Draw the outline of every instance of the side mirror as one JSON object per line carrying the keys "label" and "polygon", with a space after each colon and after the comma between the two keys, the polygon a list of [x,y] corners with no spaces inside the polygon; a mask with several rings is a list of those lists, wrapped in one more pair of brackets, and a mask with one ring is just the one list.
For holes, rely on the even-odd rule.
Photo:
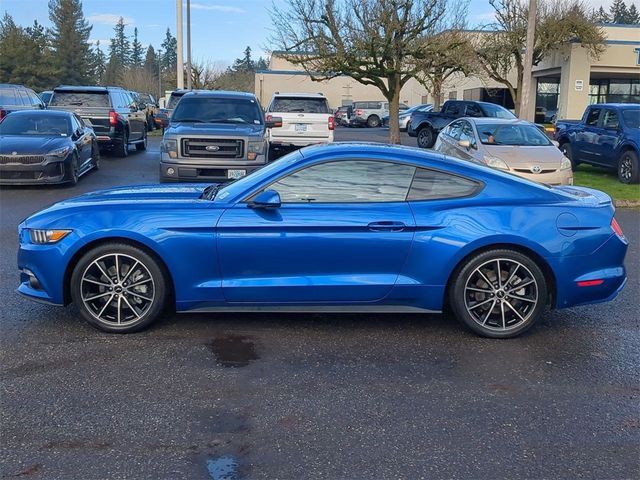
{"label": "side mirror", "polygon": [[259,209],[275,209],[281,207],[281,201],[280,196],[278,192],[274,190],[264,190],[255,196],[248,204],[248,208]]}
{"label": "side mirror", "polygon": [[283,122],[281,117],[275,117],[267,116],[265,123],[266,128],[277,128],[282,127],[282,122]]}
{"label": "side mirror", "polygon": [[552,144],[556,147],[559,148],[560,145],[558,141],[554,140],[551,140]]}
{"label": "side mirror", "polygon": [[469,140],[459,140],[458,143],[459,146],[470,150],[471,144]]}

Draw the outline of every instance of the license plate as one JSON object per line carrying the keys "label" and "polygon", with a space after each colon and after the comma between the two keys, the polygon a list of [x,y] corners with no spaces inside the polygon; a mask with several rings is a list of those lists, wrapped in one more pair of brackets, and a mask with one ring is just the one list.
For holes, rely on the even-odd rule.
{"label": "license plate", "polygon": [[228,178],[231,179],[238,179],[244,177],[246,174],[246,170],[245,170],[232,169],[228,170]]}
{"label": "license plate", "polygon": [[295,127],[295,131],[298,132],[306,132],[307,130],[307,125],[305,124],[296,124]]}

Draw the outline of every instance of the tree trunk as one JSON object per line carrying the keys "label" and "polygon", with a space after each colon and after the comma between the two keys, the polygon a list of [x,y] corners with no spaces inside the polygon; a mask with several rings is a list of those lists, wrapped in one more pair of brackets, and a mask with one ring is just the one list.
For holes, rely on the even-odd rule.
{"label": "tree trunk", "polygon": [[433,87],[433,97],[434,101],[433,110],[435,111],[439,111],[442,103],[443,82],[438,81],[434,79],[432,89]]}
{"label": "tree trunk", "polygon": [[389,144],[400,144],[399,113],[399,105],[401,84],[399,75],[391,75],[388,79],[388,86],[389,84],[387,100],[389,101]]}

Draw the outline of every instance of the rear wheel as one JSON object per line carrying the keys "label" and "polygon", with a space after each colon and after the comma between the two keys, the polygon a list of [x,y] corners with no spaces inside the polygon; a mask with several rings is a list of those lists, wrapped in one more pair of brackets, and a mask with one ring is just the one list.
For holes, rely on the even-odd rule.
{"label": "rear wheel", "polygon": [[115,333],[128,333],[141,330],[157,319],[163,309],[167,283],[163,272],[157,261],[141,249],[125,244],[104,244],[86,253],[80,260],[74,269],[71,279],[70,287],[72,299],[85,319],[93,326],[103,331]]}
{"label": "rear wheel", "polygon": [[115,148],[114,150],[117,156],[122,157],[127,157],[128,155],[128,147],[129,137],[128,132],[124,131],[122,139],[120,142],[116,143]]}
{"label": "rear wheel", "polygon": [[572,151],[571,144],[567,142],[560,145],[559,149],[564,155],[566,157],[571,161],[572,169],[575,170],[579,163],[574,158],[573,152]]}
{"label": "rear wheel", "polygon": [[430,148],[434,145],[435,141],[435,135],[433,131],[430,127],[426,126],[421,128],[418,132],[417,141],[419,148]]}
{"label": "rear wheel", "polygon": [[539,318],[544,310],[547,297],[547,288],[544,276],[538,265],[527,256],[513,250],[501,249],[481,253],[472,258],[456,272],[449,293],[449,301],[455,316],[469,328],[479,335],[491,338],[508,338],[517,336],[530,328]]}
{"label": "rear wheel", "polygon": [[380,126],[380,118],[376,115],[372,115],[368,117],[367,122],[367,126],[371,128],[376,128]]}
{"label": "rear wheel", "polygon": [[638,159],[638,155],[633,151],[629,150],[622,153],[618,162],[618,177],[621,183],[632,184],[639,183],[640,179],[640,175]]}

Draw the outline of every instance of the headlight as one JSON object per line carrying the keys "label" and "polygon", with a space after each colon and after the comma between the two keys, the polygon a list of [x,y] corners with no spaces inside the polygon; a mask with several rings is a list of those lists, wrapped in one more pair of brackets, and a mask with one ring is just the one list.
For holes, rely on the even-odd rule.
{"label": "headlight", "polygon": [[254,160],[259,154],[263,154],[264,152],[266,141],[261,141],[259,142],[248,142],[247,151],[247,156],[248,160]]}
{"label": "headlight", "polygon": [[509,170],[509,168],[507,164],[502,160],[496,157],[495,157],[488,155],[484,156],[484,160],[487,166],[494,168],[505,170]]}
{"label": "headlight", "polygon": [[169,157],[173,159],[177,158],[178,154],[177,145],[177,140],[173,139],[165,139],[161,144],[161,152],[167,153]]}
{"label": "headlight", "polygon": [[52,244],[57,242],[61,240],[69,234],[73,230],[51,230],[33,229],[29,230],[31,242],[35,244]]}
{"label": "headlight", "polygon": [[56,157],[63,158],[67,156],[71,150],[71,146],[67,146],[65,147],[59,148],[51,151],[47,153],[47,156],[51,156]]}
{"label": "headlight", "polygon": [[563,157],[563,158],[560,169],[562,170],[571,169],[572,167],[571,161],[567,157]]}

